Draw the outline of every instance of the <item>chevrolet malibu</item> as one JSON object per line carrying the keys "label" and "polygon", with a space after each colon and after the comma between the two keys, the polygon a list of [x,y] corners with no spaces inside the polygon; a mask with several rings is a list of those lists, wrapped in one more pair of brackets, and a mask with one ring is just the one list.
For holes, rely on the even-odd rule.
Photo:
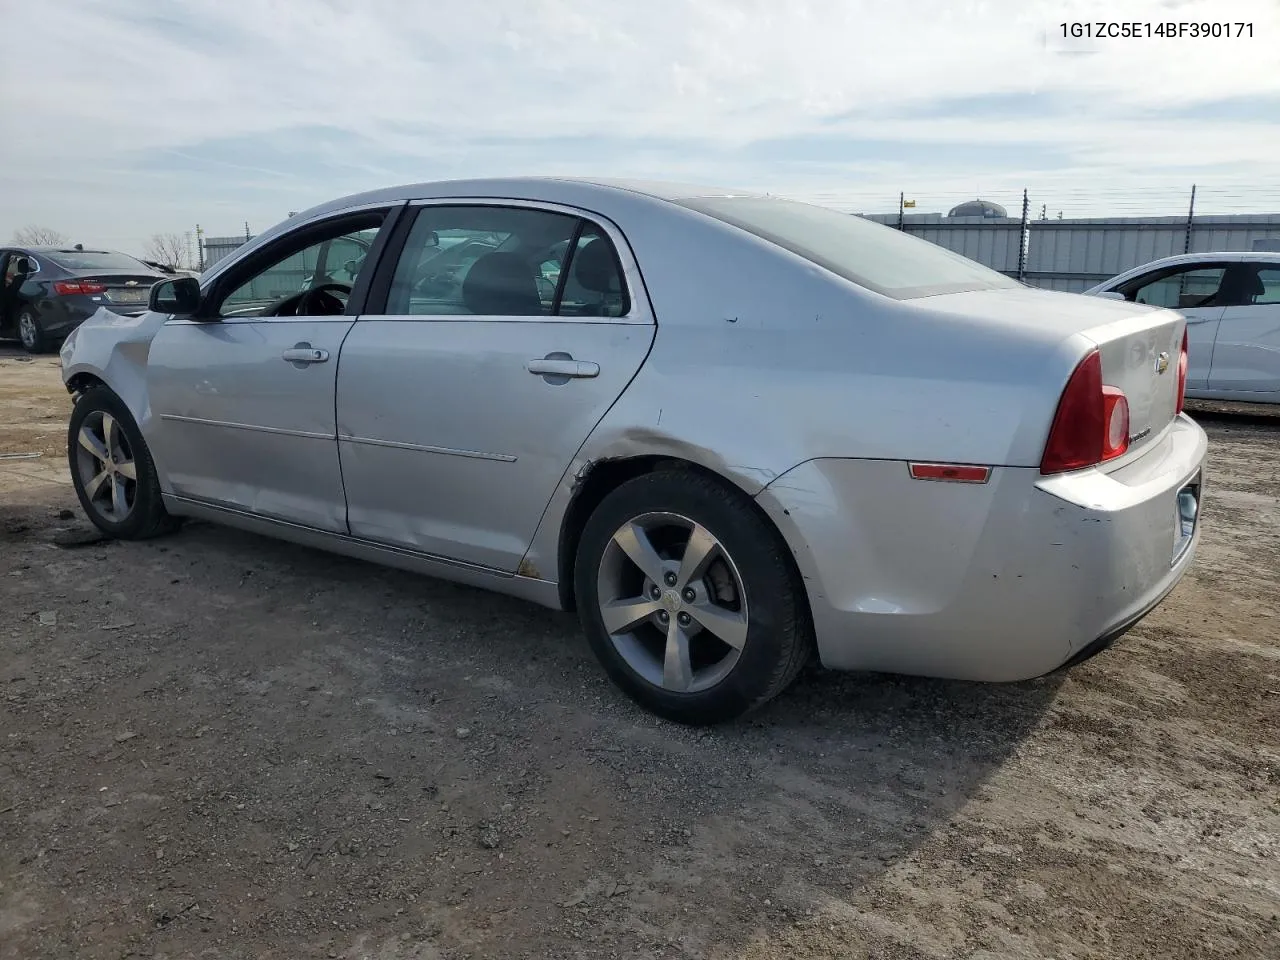
{"label": "chevrolet malibu", "polygon": [[779,198],[666,184],[535,178],[419,184],[370,192],[323,204],[269,230],[200,277],[167,279],[152,288],[148,313],[132,318],[100,310],[62,346],[63,379],[75,399],[68,435],[69,464],[83,510],[108,536],[148,538],[195,517],[574,610],[603,669],[630,696],[653,712],[688,724],[727,721],[772,699],[814,654],[825,667],[1002,682],[1035,677],[1096,654],[1157,605],[1184,575],[1196,549],[1206,435],[1182,411],[1187,364],[1185,319],[1166,309],[1031,289],[946,250],[853,215]]}

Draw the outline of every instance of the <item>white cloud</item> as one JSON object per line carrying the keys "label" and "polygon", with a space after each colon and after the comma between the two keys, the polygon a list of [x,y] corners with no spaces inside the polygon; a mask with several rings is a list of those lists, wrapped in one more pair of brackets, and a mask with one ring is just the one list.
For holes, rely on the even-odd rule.
{"label": "white cloud", "polygon": [[[227,230],[249,217],[263,225],[302,203],[400,178],[429,179],[443,172],[563,172],[658,176],[859,196],[893,195],[913,175],[966,184],[983,173],[982,161],[959,161],[946,176],[946,145],[1008,145],[1011,159],[1027,144],[1062,155],[1058,161],[1030,160],[1017,173],[1046,180],[1069,174],[1103,190],[1165,182],[1185,184],[1195,166],[1225,165],[1213,175],[1239,181],[1267,175],[1280,148],[1280,123],[1170,119],[1168,111],[1233,97],[1280,98],[1280,7],[1271,0],[986,0],[874,0],[610,0],[493,0],[471,5],[424,0],[226,0],[63,0],[12,5],[5,13],[6,36],[42,40],[7,44],[0,65],[1,233],[32,219],[112,242],[230,214]],[[1090,55],[1068,56],[1046,50],[1044,31],[1074,20],[1252,22],[1253,39],[1119,39],[1094,43]],[[909,156],[912,144],[937,143],[938,162],[921,171],[883,156],[821,156],[766,161],[733,152],[751,143],[820,135],[899,142]],[[1068,97],[1071,106],[1045,116],[909,117],[903,112],[951,98],[1030,93]],[[241,138],[271,144],[266,155],[246,146],[243,158],[209,151],[208,143]],[[348,132],[351,147],[306,132],[317,126]],[[633,145],[584,155],[581,138]],[[156,172],[179,160],[181,176]],[[688,141],[677,153],[661,144]]]}

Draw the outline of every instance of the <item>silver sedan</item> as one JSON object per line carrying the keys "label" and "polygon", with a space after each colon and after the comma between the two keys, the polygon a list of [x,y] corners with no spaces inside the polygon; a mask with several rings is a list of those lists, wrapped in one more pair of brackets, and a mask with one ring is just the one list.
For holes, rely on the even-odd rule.
{"label": "silver sedan", "polygon": [[854,216],[789,200],[677,185],[534,178],[418,184],[346,197],[287,219],[196,278],[171,278],[152,289],[149,313],[133,318],[100,311],[63,345],[63,379],[76,398],[68,435],[70,465],[83,510],[111,537],[148,538],[193,516],[574,610],[602,667],[632,698],[661,715],[691,724],[724,721],[763,704],[787,686],[813,654],[827,667],[995,681],[1032,678],[1096,653],[1159,603],[1187,570],[1197,543],[1205,433],[1181,412],[1187,359],[1185,319],[1170,310],[1034,290],[924,241]]}

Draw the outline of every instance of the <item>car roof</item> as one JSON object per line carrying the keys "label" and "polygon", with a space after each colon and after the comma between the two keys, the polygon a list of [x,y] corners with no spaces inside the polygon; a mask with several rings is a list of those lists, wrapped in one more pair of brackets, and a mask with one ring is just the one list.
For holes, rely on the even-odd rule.
{"label": "car roof", "polygon": [[1124,271],[1125,273],[1159,267],[1208,261],[1273,261],[1280,262],[1280,252],[1272,251],[1208,251],[1173,255],[1148,262]]}
{"label": "car roof", "polygon": [[574,188],[585,197],[616,191],[624,191],[670,201],[696,197],[757,195],[749,192],[706,185],[657,180],[552,176],[522,176],[518,177],[459,179],[421,182],[392,186],[336,199],[332,203],[336,206],[354,205],[358,203],[405,200],[434,196],[469,196],[490,198],[515,197],[536,198],[541,189],[553,184]]}
{"label": "car roof", "polygon": [[1280,264],[1280,252],[1270,251],[1210,251],[1172,255],[1143,263],[1119,272],[1105,280],[1088,288],[1084,293],[1094,293],[1112,289],[1150,272],[1185,264],[1217,262],[1238,262],[1271,263]]}
{"label": "car roof", "polygon": [[671,201],[700,197],[763,196],[745,191],[691,184],[653,180],[542,176],[459,179],[402,184],[344,196],[325,202],[284,221],[267,231],[272,234],[288,229],[290,224],[354,207],[419,199],[463,197],[490,199],[557,200],[589,209],[594,201],[622,193],[641,196],[660,201]]}
{"label": "car roof", "polygon": [[[494,200],[504,199],[563,203],[585,209],[594,209],[597,200],[607,207],[610,197],[615,201],[624,195],[660,203],[700,197],[764,197],[761,193],[670,181],[554,176],[518,176],[430,181],[396,185],[335,198],[300,212],[274,225],[256,237],[242,249],[245,254],[291,230],[295,225],[351,209],[423,199],[472,198]],[[212,268],[213,275],[232,262],[232,258],[225,258]]]}

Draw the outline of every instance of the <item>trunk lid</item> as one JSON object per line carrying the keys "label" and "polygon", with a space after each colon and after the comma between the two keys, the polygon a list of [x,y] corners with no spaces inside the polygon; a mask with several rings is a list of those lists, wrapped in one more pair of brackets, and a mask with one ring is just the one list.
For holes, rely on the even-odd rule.
{"label": "trunk lid", "polygon": [[1084,331],[1084,335],[1097,342],[1101,359],[1103,383],[1117,387],[1124,392],[1129,408],[1129,449],[1136,450],[1155,440],[1175,417],[1177,399],[1178,367],[1185,320],[1173,311],[1158,310],[1123,321],[1118,321]]}
{"label": "trunk lid", "polygon": [[[1104,384],[1120,388],[1128,400],[1130,420],[1130,450],[1137,451],[1156,439],[1175,417],[1179,361],[1185,318],[1171,310],[1083,295],[1023,287],[925,297],[907,302],[944,314],[960,315],[1003,338],[1037,341],[1047,347],[1078,335],[1098,346]],[[1060,394],[1071,371],[1067,369],[1062,382],[1051,385]]]}
{"label": "trunk lid", "polygon": [[150,290],[153,285],[167,278],[162,276],[123,272],[100,271],[92,274],[78,274],[73,278],[77,281],[99,283],[106,286],[105,299],[113,304],[144,307],[148,303]]}

